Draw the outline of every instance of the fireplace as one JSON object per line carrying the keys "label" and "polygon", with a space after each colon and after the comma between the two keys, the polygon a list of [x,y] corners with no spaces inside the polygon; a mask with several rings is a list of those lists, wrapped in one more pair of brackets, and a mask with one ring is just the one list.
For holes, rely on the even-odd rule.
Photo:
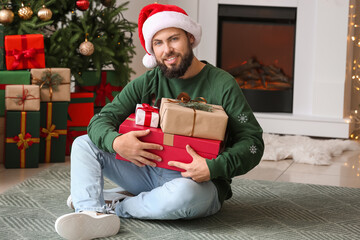
{"label": "fireplace", "polygon": [[[295,33],[295,44],[294,51],[292,112],[266,112],[254,111],[257,119],[265,132],[281,134],[294,134],[324,137],[348,138],[353,126],[349,118],[350,112],[351,72],[352,63],[349,59],[352,44],[348,35],[350,4],[355,0],[187,0],[181,2],[183,8],[202,25],[203,34],[201,43],[195,50],[196,56],[201,60],[206,60],[216,66],[220,56],[216,49],[218,45],[218,14],[220,5],[280,8],[296,8]],[[256,56],[257,60],[265,65],[270,64]],[[179,2],[168,0],[170,4]]]}
{"label": "fireplace", "polygon": [[294,60],[296,17],[296,8],[232,5],[220,4],[218,7],[218,29],[217,52],[217,66],[227,71],[235,77],[253,111],[258,112],[284,112],[291,113],[293,101],[293,82]]}

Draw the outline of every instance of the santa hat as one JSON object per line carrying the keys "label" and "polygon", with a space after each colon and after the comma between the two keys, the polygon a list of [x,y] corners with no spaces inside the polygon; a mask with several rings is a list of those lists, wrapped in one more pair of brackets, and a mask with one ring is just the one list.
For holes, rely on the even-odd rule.
{"label": "santa hat", "polygon": [[143,58],[143,63],[145,67],[149,68],[153,68],[157,65],[153,50],[152,49],[152,39],[155,34],[159,31],[163,29],[173,27],[182,29],[187,32],[194,36],[195,40],[192,46],[193,48],[197,46],[200,42],[202,33],[200,25],[192,20],[183,9],[174,5],[164,5],[155,3],[146,6],[142,9],[139,15],[138,24],[138,29],[140,41],[145,50],[147,54]]}

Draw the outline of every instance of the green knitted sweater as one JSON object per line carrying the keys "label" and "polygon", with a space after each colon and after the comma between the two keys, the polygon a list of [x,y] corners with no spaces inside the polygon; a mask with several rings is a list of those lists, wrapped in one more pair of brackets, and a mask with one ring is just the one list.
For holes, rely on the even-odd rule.
{"label": "green knitted sweater", "polygon": [[260,162],[264,148],[264,144],[262,138],[262,130],[244,97],[241,90],[233,77],[226,72],[209,64],[207,64],[196,76],[186,79],[166,79],[158,67],[133,80],[115,97],[113,101],[105,106],[101,111],[92,118],[88,127],[88,133],[90,138],[99,148],[109,152],[114,152],[112,145],[114,139],[119,135],[118,130],[119,126],[129,115],[135,111],[136,104],[141,103],[145,103],[159,105],[162,97],[176,98],[180,92],[184,92],[188,93],[192,99],[199,97],[204,97],[209,104],[221,105],[224,109],[228,116],[227,137],[224,150],[216,159],[206,159],[210,171],[211,179],[217,187],[219,199],[222,202],[232,196],[231,187],[231,178],[244,174],[253,168]]}

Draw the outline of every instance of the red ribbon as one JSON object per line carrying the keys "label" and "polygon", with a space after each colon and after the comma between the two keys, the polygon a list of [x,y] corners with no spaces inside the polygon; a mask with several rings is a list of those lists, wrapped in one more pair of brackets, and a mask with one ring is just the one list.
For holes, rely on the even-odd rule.
{"label": "red ribbon", "polygon": [[16,69],[22,61],[23,63],[23,68],[25,69],[29,68],[28,65],[28,60],[32,63],[35,68],[40,68],[40,64],[35,60],[36,55],[42,53],[44,53],[44,49],[37,49],[33,48],[27,49],[28,48],[26,35],[21,35],[21,40],[22,50],[17,50],[17,49],[6,51],[6,56],[14,56],[15,60],[12,65],[11,69]]}
{"label": "red ribbon", "polygon": [[0,84],[0,90],[5,90],[5,86],[8,84]]}
{"label": "red ribbon", "polygon": [[117,91],[122,91],[123,87],[119,86],[113,86],[109,83],[106,83],[107,76],[107,72],[102,70],[101,75],[101,81],[100,85],[94,86],[80,86],[80,91],[96,92],[95,105],[98,106],[104,106],[106,103],[106,98],[107,98],[111,101],[113,101],[114,97],[113,98],[112,92]]}
{"label": "red ribbon", "polygon": [[31,141],[26,141],[26,140],[31,138],[32,137],[31,134],[27,133],[26,133],[24,137],[23,138],[22,140],[19,136],[17,136],[13,137],[14,141],[18,142],[17,143],[21,141],[21,144],[18,144],[18,149],[22,150],[25,146],[25,149],[31,146],[32,146],[33,142],[33,141],[29,140]]}
{"label": "red ribbon", "polygon": [[142,107],[137,108],[142,110],[146,113],[145,114],[144,126],[146,126],[150,127],[151,124],[152,112],[154,112],[158,114],[159,114],[159,109],[153,107],[146,103],[144,103],[143,102]]}

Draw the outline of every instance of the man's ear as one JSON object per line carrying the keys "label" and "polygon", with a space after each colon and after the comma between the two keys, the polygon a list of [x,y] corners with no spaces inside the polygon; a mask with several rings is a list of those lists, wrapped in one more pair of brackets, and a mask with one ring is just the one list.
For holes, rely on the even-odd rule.
{"label": "man's ear", "polygon": [[192,34],[187,32],[188,38],[190,42],[191,46],[195,41],[195,38]]}

